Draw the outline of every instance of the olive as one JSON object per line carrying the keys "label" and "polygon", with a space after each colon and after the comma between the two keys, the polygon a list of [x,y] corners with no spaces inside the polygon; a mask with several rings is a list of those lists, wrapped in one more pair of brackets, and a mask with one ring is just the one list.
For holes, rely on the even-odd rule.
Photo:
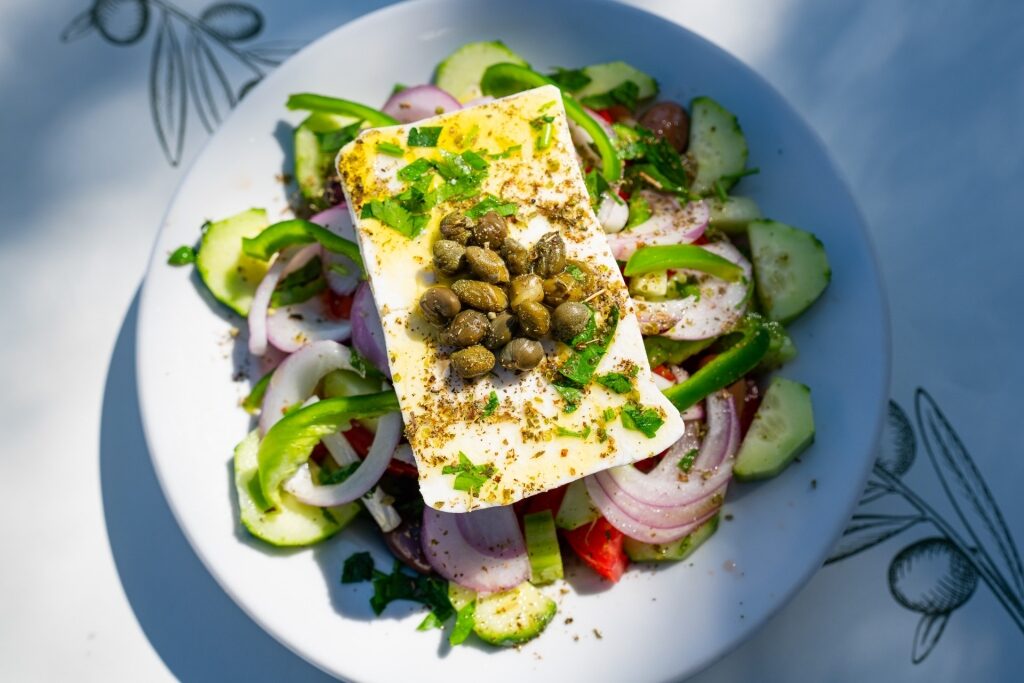
{"label": "olive", "polygon": [[544,302],[550,306],[557,306],[567,301],[580,301],[583,297],[583,288],[580,283],[567,272],[564,271],[543,281],[544,297]]}
{"label": "olive", "polygon": [[459,280],[452,283],[451,287],[463,305],[480,311],[497,313],[505,310],[508,306],[508,299],[504,291],[495,285],[473,280]]}
{"label": "olive", "polygon": [[489,329],[482,342],[485,347],[493,351],[505,345],[511,340],[514,328],[516,323],[515,318],[510,314],[505,312],[497,315],[494,319],[489,321]]}
{"label": "olive", "polygon": [[503,242],[501,249],[501,254],[512,275],[515,276],[530,273],[532,269],[532,262],[530,250],[511,237],[507,237]]}
{"label": "olive", "polygon": [[490,322],[485,314],[472,310],[465,310],[456,315],[442,336],[442,342],[464,348],[478,343],[483,340],[490,328]]}
{"label": "olive", "polygon": [[658,137],[666,141],[678,152],[682,153],[687,149],[690,122],[689,116],[684,108],[676,102],[664,101],[656,104],[646,111],[639,121],[641,126],[650,130]]}
{"label": "olive", "polygon": [[420,308],[425,318],[434,325],[443,326],[458,314],[461,309],[461,303],[455,293],[449,287],[438,285],[427,289],[420,297]]}
{"label": "olive", "polygon": [[392,554],[410,568],[421,574],[428,575],[432,574],[432,569],[424,553],[421,538],[421,525],[419,516],[406,516],[398,527],[384,534],[385,541]]}
{"label": "olive", "polygon": [[488,248],[471,246],[465,249],[466,261],[472,274],[482,281],[494,284],[508,283],[510,278],[508,269],[498,253]]}
{"label": "olive", "polygon": [[532,369],[537,366],[544,357],[543,347],[535,340],[523,338],[517,338],[512,340],[502,348],[499,354],[499,362],[505,369],[522,371]]}
{"label": "olive", "polygon": [[495,357],[493,353],[481,345],[474,345],[452,353],[450,357],[454,371],[461,377],[467,379],[481,376],[489,372],[495,366]]}
{"label": "olive", "polygon": [[550,314],[547,308],[539,302],[529,301],[519,306],[515,311],[517,315],[521,329],[526,336],[536,339],[540,338],[547,334],[550,328]]}
{"label": "olive", "polygon": [[459,243],[465,245],[469,240],[473,226],[472,220],[459,212],[450,213],[443,217],[440,223],[440,231],[442,236],[447,240],[451,240]]}
{"label": "olive", "polygon": [[463,265],[466,253],[466,248],[461,244],[453,240],[439,240],[433,244],[433,261],[436,268],[443,273],[451,275],[459,271]]}
{"label": "olive", "polygon": [[480,218],[473,228],[470,243],[478,246],[500,248],[508,234],[507,225],[505,219],[494,211],[489,211]]}
{"label": "olive", "polygon": [[542,301],[544,297],[543,283],[539,276],[532,274],[516,276],[511,282],[509,290],[510,304],[513,310],[516,310],[520,305],[529,301],[538,302]]}
{"label": "olive", "polygon": [[558,339],[567,342],[584,330],[590,318],[590,309],[584,304],[576,302],[565,302],[556,307],[552,313],[551,318],[552,335]]}
{"label": "olive", "polygon": [[566,262],[564,241],[558,232],[549,232],[542,236],[534,247],[534,271],[542,277],[551,277],[563,271]]}

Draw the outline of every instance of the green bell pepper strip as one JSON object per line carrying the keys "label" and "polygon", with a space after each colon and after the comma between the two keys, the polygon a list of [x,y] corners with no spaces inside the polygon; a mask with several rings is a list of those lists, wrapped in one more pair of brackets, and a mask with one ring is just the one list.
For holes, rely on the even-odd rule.
{"label": "green bell pepper strip", "polygon": [[[552,80],[522,65],[507,63],[498,63],[487,68],[481,80],[481,89],[484,94],[499,97],[546,85],[559,85]],[[587,132],[593,140],[602,160],[602,175],[610,184],[618,181],[622,175],[622,163],[613,144],[601,125],[590,116],[579,103],[563,92],[563,101],[567,115]]]}
{"label": "green bell pepper strip", "polygon": [[343,99],[309,93],[302,93],[289,96],[286,105],[289,110],[303,110],[318,113],[326,113],[347,116],[364,120],[372,127],[399,125],[399,121],[380,111],[359,103]]}
{"label": "green bell pepper strip", "polygon": [[699,246],[686,244],[684,245],[666,245],[642,247],[636,250],[629,259],[624,271],[625,276],[640,275],[646,273],[671,269],[678,270],[694,270],[701,271],[730,282],[740,281],[744,275],[742,268],[730,261]]}
{"label": "green bell pepper strip", "polygon": [[258,455],[259,482],[265,499],[276,506],[280,505],[280,488],[308,459],[313,449],[324,436],[337,432],[352,419],[375,417],[400,410],[397,396],[393,389],[377,393],[326,399],[288,414],[270,428],[260,444]]}
{"label": "green bell pepper strip", "polygon": [[273,369],[261,377],[253,387],[249,395],[244,398],[241,405],[246,412],[253,414],[259,411],[271,379],[274,373]]}
{"label": "green bell pepper strip", "polygon": [[302,219],[292,219],[277,223],[266,228],[254,238],[242,238],[243,250],[246,255],[261,261],[268,261],[274,253],[291,246],[318,242],[329,251],[346,256],[363,268],[363,263],[358,247],[354,242],[339,236],[316,224]]}
{"label": "green bell pepper strip", "polygon": [[728,349],[715,357],[685,381],[664,390],[664,394],[678,410],[683,411],[712,393],[731,384],[756,367],[769,349],[770,335],[764,324],[753,318],[747,318],[738,330],[742,335],[741,339]]}
{"label": "green bell pepper strip", "polygon": [[322,276],[309,282],[287,288],[277,290],[273,292],[270,303],[270,307],[277,308],[293,305],[305,302],[326,290],[328,286],[325,278]]}

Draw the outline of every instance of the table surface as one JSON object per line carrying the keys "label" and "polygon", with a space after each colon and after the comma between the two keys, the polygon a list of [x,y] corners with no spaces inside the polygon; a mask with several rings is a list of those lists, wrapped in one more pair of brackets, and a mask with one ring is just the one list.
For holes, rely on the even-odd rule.
{"label": "table surface", "polygon": [[[1018,262],[1024,243],[1018,184],[1024,180],[1024,3],[937,0],[926,6],[910,0],[640,1],[635,3],[678,22],[729,50],[770,80],[824,138],[865,213],[886,279],[892,314],[893,362],[891,421],[864,505],[828,563],[799,595],[752,639],[694,681],[1016,681],[1024,662],[1024,584],[1014,538],[1024,540],[1023,460],[1017,422],[1021,406],[1024,271]],[[0,201],[0,290],[8,293],[6,360],[0,367],[2,502],[0,582],[0,680],[327,680],[263,632],[220,590],[187,545],[156,483],[139,423],[134,367],[137,290],[166,203],[208,134],[198,117],[188,119],[179,155],[173,130],[162,149],[151,121],[147,82],[162,0],[144,0],[151,13],[144,32],[125,7],[99,14],[105,33],[89,27],[90,0],[5,0],[0,11]],[[264,19],[254,44],[270,60],[383,3],[367,0],[248,1]],[[210,2],[180,0],[172,6],[195,18]],[[224,68],[241,84],[256,74],[235,63]]]}

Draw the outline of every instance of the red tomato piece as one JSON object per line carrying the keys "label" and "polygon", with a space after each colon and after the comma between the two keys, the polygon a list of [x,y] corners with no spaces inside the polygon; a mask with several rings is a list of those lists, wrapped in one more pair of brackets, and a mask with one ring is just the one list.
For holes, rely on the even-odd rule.
{"label": "red tomato piece", "polygon": [[628,559],[624,551],[624,537],[622,533],[610,525],[605,518],[601,517],[592,523],[570,531],[563,531],[563,535],[570,546],[583,561],[602,577],[616,583],[623,574],[628,564]]}
{"label": "red tomato piece", "polygon": [[338,294],[328,288],[324,293],[326,306],[329,315],[336,319],[349,319],[351,315],[351,311],[354,295],[344,295]]}
{"label": "red tomato piece", "polygon": [[365,458],[373,442],[375,435],[370,431],[361,425],[353,423],[351,428],[347,431],[343,432],[343,434],[356,452],[361,458]]}
{"label": "red tomato piece", "polygon": [[540,493],[525,499],[524,504],[521,509],[523,515],[541,512],[545,510],[550,510],[554,516],[560,507],[565,494],[566,486],[561,487]]}
{"label": "red tomato piece", "polygon": [[676,378],[670,369],[667,365],[662,364],[652,369],[652,372],[674,383],[676,382]]}
{"label": "red tomato piece", "polygon": [[613,114],[611,108],[607,109],[600,109],[595,111],[600,117],[609,123],[613,123],[615,119],[614,120]]}

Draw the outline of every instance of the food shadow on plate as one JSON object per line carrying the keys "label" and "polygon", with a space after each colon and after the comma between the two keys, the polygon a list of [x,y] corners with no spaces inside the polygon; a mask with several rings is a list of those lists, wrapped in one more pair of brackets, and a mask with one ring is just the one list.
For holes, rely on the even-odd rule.
{"label": "food shadow on plate", "polygon": [[180,680],[260,680],[327,681],[331,679],[287,650],[268,635],[230,599],[198,560],[175,520],[159,486],[147,451],[138,404],[135,361],[138,297],[137,293],[122,324],[109,364],[102,403],[99,462],[104,519],[111,552],[124,593],[145,636],[173,676]]}

